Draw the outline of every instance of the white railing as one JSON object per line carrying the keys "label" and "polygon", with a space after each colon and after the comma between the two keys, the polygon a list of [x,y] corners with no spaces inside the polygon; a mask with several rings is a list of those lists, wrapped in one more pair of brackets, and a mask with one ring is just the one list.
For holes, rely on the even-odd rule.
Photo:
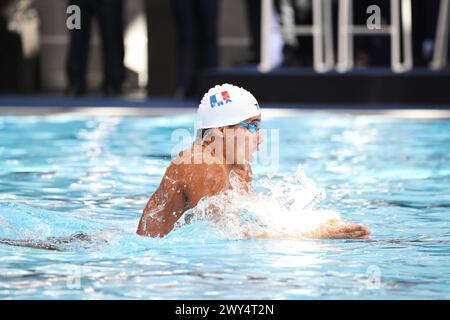
{"label": "white railing", "polygon": [[[363,36],[386,35],[391,36],[391,67],[394,72],[404,72],[410,70],[413,65],[412,42],[412,23],[411,0],[391,0],[391,24],[380,29],[370,29],[365,25],[353,25],[353,0],[339,0],[338,37],[338,60],[336,68],[340,72],[346,72],[352,69],[354,65],[353,52],[353,41],[355,35]],[[400,40],[403,34],[403,41]],[[403,57],[400,55],[403,51]]]}
{"label": "white railing", "polygon": [[444,68],[447,62],[448,44],[449,33],[450,23],[449,24],[450,15],[449,0],[441,0],[435,40],[434,49],[433,59],[430,66],[434,70],[439,70]]}
{"label": "white railing", "polygon": [[[313,61],[314,69],[318,72],[326,72],[335,68],[340,72],[350,71],[354,66],[353,50],[354,46],[354,35],[365,36],[385,35],[391,37],[391,67],[394,72],[405,72],[412,69],[413,65],[412,32],[413,21],[412,17],[411,0],[391,0],[391,25],[382,25],[381,29],[370,29],[365,25],[353,25],[353,0],[338,0],[338,58],[335,66],[334,59],[332,20],[332,0],[313,0],[312,12],[313,16],[313,24],[308,26],[299,26],[295,24],[294,10],[288,0],[281,0],[281,30],[285,43],[294,44],[298,35],[313,36]],[[436,70],[444,68],[447,62],[450,11],[449,4],[450,0],[441,0],[436,35],[433,60],[429,67]],[[261,72],[269,72],[273,67],[271,55],[271,35],[274,11],[273,6],[273,0],[262,0],[261,35],[261,62],[259,68]]]}
{"label": "white railing", "polygon": [[[281,0],[281,30],[285,43],[294,43],[297,36],[313,36],[313,61],[314,67],[317,72],[325,72],[334,68],[334,56],[332,30],[332,0],[314,0],[312,9],[313,17],[313,24],[308,26],[299,26],[295,24],[294,10],[288,0]],[[272,24],[274,12],[272,0],[262,0],[261,33],[261,56],[260,71],[265,72],[269,71],[273,68],[273,64],[271,56],[271,38]]]}

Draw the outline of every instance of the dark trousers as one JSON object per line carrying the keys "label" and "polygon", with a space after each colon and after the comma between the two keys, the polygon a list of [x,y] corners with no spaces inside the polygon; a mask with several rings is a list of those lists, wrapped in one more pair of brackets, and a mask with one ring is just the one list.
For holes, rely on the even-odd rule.
{"label": "dark trousers", "polygon": [[80,7],[81,11],[81,29],[70,30],[70,44],[68,54],[66,67],[69,84],[69,86],[78,88],[84,90],[86,86],[86,74],[88,62],[91,27],[93,18],[97,17],[102,44],[103,60],[103,82],[102,87],[104,90],[111,88],[115,90],[119,90],[124,79],[124,61],[123,24],[123,0],[69,0],[69,5],[76,5]]}
{"label": "dark trousers", "polygon": [[201,71],[208,68],[213,68],[218,66],[218,47],[217,43],[218,31],[218,0],[173,0],[173,6],[177,37],[177,60],[178,86],[183,92],[185,96],[191,96],[196,94],[197,88],[198,78]]}
{"label": "dark trousers", "polygon": [[255,63],[259,63],[260,61],[261,32],[261,0],[246,0],[247,16],[249,31],[251,42],[250,50],[251,54],[250,62]]}
{"label": "dark trousers", "polygon": [[[297,36],[297,46],[293,46],[285,44],[283,48],[283,66],[291,67],[292,66],[311,66],[313,63],[312,55],[313,57],[313,40],[311,36]],[[311,9],[313,0],[310,0],[309,7],[300,7],[297,5],[297,1],[293,0],[289,1],[294,11],[295,25],[308,25],[312,24],[312,11]],[[277,0],[275,3],[275,8],[280,15],[282,14],[281,9],[281,1]]]}
{"label": "dark trousers", "polygon": [[21,88],[21,71],[23,67],[23,56],[22,43],[19,34],[8,30],[7,25],[7,20],[0,15],[0,92],[19,92]]}
{"label": "dark trousers", "polygon": [[436,31],[439,8],[440,1],[434,0],[421,1],[419,0],[412,0],[413,26],[412,30],[413,40],[413,44],[414,66],[427,66],[433,56],[426,56],[423,50],[424,41],[429,40],[435,41],[435,31]]}

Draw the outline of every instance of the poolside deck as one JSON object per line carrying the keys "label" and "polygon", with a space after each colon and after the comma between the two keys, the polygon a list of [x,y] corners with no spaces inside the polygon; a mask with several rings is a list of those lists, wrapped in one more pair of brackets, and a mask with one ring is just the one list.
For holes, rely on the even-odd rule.
{"label": "poolside deck", "polygon": [[[52,114],[69,115],[112,116],[153,116],[194,114],[197,107],[197,102],[192,100],[184,101],[169,99],[128,99],[124,98],[116,99],[92,98],[67,98],[59,96],[0,96],[0,115],[47,115]],[[265,117],[277,117],[305,113],[328,113],[376,116],[382,116],[408,119],[450,119],[450,105],[439,105],[417,104],[412,105],[394,104],[316,104],[294,103],[261,103]]]}

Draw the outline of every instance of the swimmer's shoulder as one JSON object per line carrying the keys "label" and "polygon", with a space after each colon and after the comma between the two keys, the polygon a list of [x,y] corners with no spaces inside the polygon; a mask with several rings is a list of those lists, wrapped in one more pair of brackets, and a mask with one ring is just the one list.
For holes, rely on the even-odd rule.
{"label": "swimmer's shoulder", "polygon": [[[228,175],[226,165],[217,162],[217,161],[213,156],[206,152],[205,152],[200,155],[192,148],[188,148],[188,149],[181,151],[177,157],[172,162],[167,170],[166,175],[167,175],[176,180],[183,183],[191,183],[202,182],[208,185],[213,180],[218,182],[227,180]],[[203,158],[195,158],[200,156]]]}
{"label": "swimmer's shoulder", "polygon": [[200,199],[206,196],[212,196],[226,189],[230,188],[230,184],[226,170],[224,165],[212,164],[189,164],[183,163],[179,164],[171,163],[168,168],[164,180],[164,185],[177,192],[182,192],[186,200],[190,205],[192,207],[196,205]]}
{"label": "swimmer's shoulder", "polygon": [[194,145],[180,152],[173,160],[171,164],[175,167],[179,169],[186,170],[189,172],[202,170],[213,171],[216,173],[224,173],[226,170],[226,166],[222,163],[218,163],[218,159],[197,145],[198,146]]}
{"label": "swimmer's shoulder", "polygon": [[193,146],[179,152],[178,155],[173,158],[171,164],[180,166],[187,165],[197,162],[200,162],[201,158],[199,159],[197,158],[201,157],[201,150],[199,150]]}

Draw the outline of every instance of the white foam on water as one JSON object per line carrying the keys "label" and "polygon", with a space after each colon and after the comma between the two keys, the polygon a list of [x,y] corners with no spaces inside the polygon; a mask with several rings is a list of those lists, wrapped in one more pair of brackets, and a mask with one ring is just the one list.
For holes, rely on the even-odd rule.
{"label": "white foam on water", "polygon": [[[186,212],[184,216],[188,218],[191,225],[198,225],[198,232],[204,233],[206,228],[210,228],[210,232],[214,231],[225,238],[232,239],[246,238],[260,234],[282,234],[291,235],[314,230],[329,219],[340,219],[340,213],[332,210],[321,209],[320,204],[326,197],[325,190],[317,186],[313,180],[307,177],[301,165],[299,165],[294,175],[282,174],[268,176],[257,179],[255,183],[261,191],[246,192],[244,184],[237,176],[232,174],[229,179],[233,188],[215,196],[202,199],[195,208]],[[187,227],[186,220],[182,218],[176,225],[176,232],[184,233],[184,229],[191,234],[195,234],[196,228],[191,226]]]}
{"label": "white foam on water", "polygon": [[211,197],[203,198],[195,208],[187,211],[177,223],[173,232],[163,239],[154,239],[136,236],[135,232],[138,219],[129,219],[125,224],[123,220],[106,220],[100,216],[96,219],[95,214],[90,217],[50,211],[30,207],[26,205],[10,202],[0,204],[0,237],[15,239],[44,240],[48,237],[68,236],[81,232],[92,236],[93,243],[99,242],[103,248],[107,242],[107,247],[131,247],[154,246],[161,242],[205,242],[217,240],[232,240],[252,238],[264,234],[269,236],[282,234],[288,236],[296,235],[315,229],[328,220],[341,218],[339,212],[321,208],[321,204],[326,196],[325,190],[317,186],[313,180],[307,177],[302,167],[300,165],[294,174],[277,174],[260,177],[254,181],[255,189],[248,192],[245,183],[235,174],[230,175],[231,189]]}

